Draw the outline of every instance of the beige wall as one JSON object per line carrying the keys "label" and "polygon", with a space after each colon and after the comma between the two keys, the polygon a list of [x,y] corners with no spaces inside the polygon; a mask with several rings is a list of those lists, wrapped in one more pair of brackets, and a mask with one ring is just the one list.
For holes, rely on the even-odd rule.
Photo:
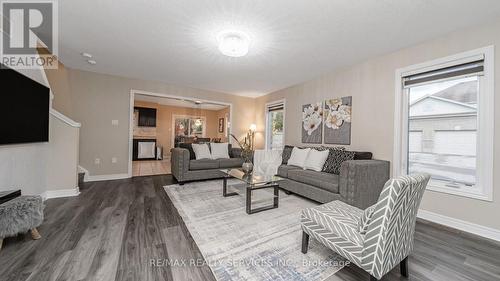
{"label": "beige wall", "polygon": [[[232,131],[238,136],[242,137],[251,123],[255,122],[254,99],[214,92],[173,85],[152,81],[141,80],[69,69],[70,87],[75,120],[82,123],[80,134],[80,165],[89,171],[90,175],[126,174],[128,172],[129,140],[129,113],[130,93],[132,89],[214,101],[229,103],[233,104],[233,112],[237,112],[233,117]],[[118,126],[111,125],[112,120],[119,120]],[[111,163],[112,156],[117,158],[117,163]],[[100,164],[94,164],[95,157],[100,159]]]}
{"label": "beige wall", "polygon": [[[73,118],[73,105],[71,97],[71,92],[69,82],[69,78],[68,69],[62,63],[58,61],[58,69],[44,69],[45,73],[51,89],[52,93],[54,96],[52,102],[52,107],[59,112],[68,117]],[[38,52],[41,54],[49,54],[48,49],[38,48]]]}
{"label": "beige wall", "polygon": [[[455,32],[449,35],[414,47],[408,48],[349,67],[308,82],[285,89],[260,98],[256,102],[256,115],[258,127],[263,129],[265,120],[264,113],[264,106],[266,102],[279,99],[286,98],[286,131],[285,142],[292,144],[300,144],[301,105],[316,101],[321,101],[327,98],[345,96],[353,96],[352,125],[352,140],[351,149],[372,151],[375,158],[393,161],[394,117],[395,73],[396,69],[423,62],[490,45],[500,46],[500,21],[488,25]],[[494,185],[494,202],[489,202],[435,192],[427,191],[422,202],[421,208],[436,213],[490,227],[500,230],[500,220],[495,215],[500,209],[500,174],[495,172]],[[495,131],[494,167],[497,171],[500,164],[500,122],[496,122]],[[495,62],[496,69],[495,78],[497,93],[500,86],[500,55],[497,52]],[[500,120],[500,98],[496,94],[495,107],[495,120]],[[264,144],[263,134],[259,134],[257,142],[261,148]]]}
{"label": "beige wall", "polygon": [[166,155],[170,154],[170,150],[173,146],[172,139],[173,130],[172,129],[172,120],[174,115],[179,115],[198,116],[206,118],[206,137],[211,138],[219,137],[218,130],[218,118],[221,113],[229,112],[229,108],[217,111],[191,108],[162,105],[155,103],[140,101],[135,101],[135,106],[151,108],[157,109],[157,119],[156,128],[149,128],[147,127],[134,129],[134,137],[154,137],[157,139],[157,143],[163,147],[163,154]]}

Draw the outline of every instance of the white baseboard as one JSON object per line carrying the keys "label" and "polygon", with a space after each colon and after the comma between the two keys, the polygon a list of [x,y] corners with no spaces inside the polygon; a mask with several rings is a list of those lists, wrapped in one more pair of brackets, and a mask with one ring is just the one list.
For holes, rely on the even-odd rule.
{"label": "white baseboard", "polygon": [[131,177],[126,173],[122,173],[124,174],[117,174],[99,175],[92,175],[94,176],[89,175],[83,180],[86,182],[103,181],[110,180],[125,179]]}
{"label": "white baseboard", "polygon": [[422,219],[453,228],[466,232],[487,238],[493,240],[500,241],[500,230],[499,230],[484,226],[457,219],[420,209],[417,216]]}
{"label": "white baseboard", "polygon": [[73,189],[50,190],[46,191],[41,195],[44,200],[53,198],[70,197],[77,196],[80,194],[79,187],[77,187]]}

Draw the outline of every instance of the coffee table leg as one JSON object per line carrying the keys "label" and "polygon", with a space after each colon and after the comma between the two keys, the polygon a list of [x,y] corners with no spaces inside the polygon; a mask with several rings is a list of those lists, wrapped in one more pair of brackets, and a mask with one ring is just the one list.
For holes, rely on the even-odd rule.
{"label": "coffee table leg", "polygon": [[227,190],[227,179],[225,176],[223,179],[223,197],[234,196],[239,194],[236,192],[232,192],[228,193]]}
{"label": "coffee table leg", "polygon": [[279,185],[269,185],[271,186],[267,186],[267,188],[274,188],[274,193],[273,204],[271,205],[266,206],[253,209],[251,207],[251,197],[253,189],[249,187],[247,187],[246,194],[246,210],[247,214],[252,214],[276,208],[278,208],[279,200]]}
{"label": "coffee table leg", "polygon": [[274,208],[278,208],[279,200],[279,187],[280,186],[276,185],[274,187],[274,205],[273,203]]}
{"label": "coffee table leg", "polygon": [[227,193],[227,178],[224,177],[223,180],[223,196],[226,197]]}
{"label": "coffee table leg", "polygon": [[252,189],[249,187],[247,187],[246,190],[246,212],[247,214],[251,214],[252,213],[251,206],[251,201]]}

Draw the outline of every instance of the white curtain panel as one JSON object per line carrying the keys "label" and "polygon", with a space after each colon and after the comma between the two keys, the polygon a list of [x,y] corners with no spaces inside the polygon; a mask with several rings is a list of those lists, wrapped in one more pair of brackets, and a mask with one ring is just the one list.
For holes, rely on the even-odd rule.
{"label": "white curtain panel", "polygon": [[256,150],[254,154],[254,172],[259,174],[268,175],[276,175],[278,168],[281,164],[282,160],[282,150]]}

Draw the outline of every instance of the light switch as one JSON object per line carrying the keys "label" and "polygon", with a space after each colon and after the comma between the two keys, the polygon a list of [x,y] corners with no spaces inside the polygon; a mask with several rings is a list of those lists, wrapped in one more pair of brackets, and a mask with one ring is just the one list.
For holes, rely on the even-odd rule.
{"label": "light switch", "polygon": [[94,160],[95,165],[99,165],[100,163],[100,158],[95,158],[95,162]]}
{"label": "light switch", "polygon": [[112,157],[111,162],[113,163],[117,163],[117,158],[116,157]]}
{"label": "light switch", "polygon": [[117,120],[112,120],[112,125],[114,126],[118,126],[119,125],[119,121]]}

